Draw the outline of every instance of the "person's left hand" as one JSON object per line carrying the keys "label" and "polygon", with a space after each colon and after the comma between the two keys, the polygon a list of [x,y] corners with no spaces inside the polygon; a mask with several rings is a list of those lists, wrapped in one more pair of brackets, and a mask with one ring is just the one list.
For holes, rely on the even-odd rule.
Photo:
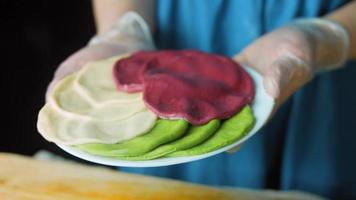
{"label": "person's left hand", "polygon": [[284,101],[299,88],[309,81],[313,76],[313,71],[310,67],[314,63],[313,54],[313,48],[306,36],[301,33],[286,28],[282,28],[266,35],[260,38],[245,49],[238,55],[235,58],[238,62],[246,65],[254,69],[262,75],[264,87],[268,94],[276,100],[276,104],[279,105]]}
{"label": "person's left hand", "polygon": [[239,62],[244,64],[254,69],[262,75],[264,87],[268,94],[275,98],[277,107],[281,104],[296,91],[312,79],[317,72],[331,70],[342,66],[342,63],[346,60],[348,47],[348,40],[346,31],[339,25],[334,22],[328,20],[312,19],[310,20],[300,20],[283,27],[263,36],[247,47],[239,54],[234,58]]}
{"label": "person's left hand", "polygon": [[[276,103],[273,114],[283,102],[300,88],[313,78],[316,73],[339,68],[346,59],[348,50],[348,39],[346,31],[339,25],[334,22],[327,20],[313,20],[301,20],[276,30],[263,36],[247,47],[239,54],[234,59],[238,62],[244,64],[254,69],[262,75],[264,87],[267,93],[275,99]],[[240,149],[240,145],[227,151],[233,153]]]}

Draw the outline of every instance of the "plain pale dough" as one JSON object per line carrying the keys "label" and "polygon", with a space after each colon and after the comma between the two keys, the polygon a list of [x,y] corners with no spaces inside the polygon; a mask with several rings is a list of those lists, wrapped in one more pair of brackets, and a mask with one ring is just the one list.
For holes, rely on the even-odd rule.
{"label": "plain pale dough", "polygon": [[143,94],[141,92],[133,93],[119,92],[116,88],[116,86],[113,80],[112,70],[113,66],[117,60],[127,57],[125,56],[119,56],[104,60],[88,63],[79,73],[77,81],[74,83],[74,87],[85,96],[94,104],[99,103],[106,102],[110,99],[114,99],[121,102],[129,102],[138,101],[142,102],[142,98]]}
{"label": "plain pale dough", "polygon": [[111,70],[113,63],[121,57],[116,57],[105,60],[88,63],[82,70],[67,77],[57,84],[50,96],[49,100],[39,113],[37,126],[40,133],[48,140],[59,144],[72,145],[87,143],[98,143],[111,144],[120,142],[134,138],[147,132],[154,126],[157,116],[146,108],[142,99],[142,93],[125,93],[116,90],[115,85],[112,79]]}

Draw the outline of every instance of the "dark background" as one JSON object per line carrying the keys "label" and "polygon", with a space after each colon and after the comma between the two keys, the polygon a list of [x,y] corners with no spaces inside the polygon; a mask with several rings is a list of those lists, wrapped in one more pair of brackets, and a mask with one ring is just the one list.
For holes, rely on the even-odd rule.
{"label": "dark background", "polygon": [[41,137],[36,129],[37,113],[44,103],[44,99],[46,88],[51,79],[56,68],[61,61],[81,47],[85,45],[89,39],[95,32],[90,0],[66,0],[56,1],[46,0],[38,1],[0,0],[0,16],[1,76],[1,93],[2,107],[5,112],[1,112],[2,116],[0,143],[0,152],[12,152],[29,155],[32,155],[40,149],[46,149],[63,156],[70,157],[53,144],[48,142]]}

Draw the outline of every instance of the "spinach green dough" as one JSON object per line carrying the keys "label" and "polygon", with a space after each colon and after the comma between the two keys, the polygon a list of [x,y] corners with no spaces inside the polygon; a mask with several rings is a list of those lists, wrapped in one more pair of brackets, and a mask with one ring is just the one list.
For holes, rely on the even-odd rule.
{"label": "spinach green dough", "polygon": [[233,143],[243,137],[254,125],[254,118],[251,107],[247,105],[237,114],[231,118],[224,121],[220,127],[220,120],[215,119],[204,125],[193,125],[188,128],[189,123],[184,120],[169,120],[161,119],[157,121],[153,129],[149,132],[143,135],[127,141],[115,144],[104,144],[94,143],[77,145],[78,148],[89,153],[97,155],[127,160],[148,160],[163,157],[175,157],[199,155],[213,151]]}
{"label": "spinach green dough", "polygon": [[153,150],[147,153],[140,156],[128,157],[119,157],[120,159],[131,160],[148,160],[158,158],[170,153],[191,148],[203,142],[209,138],[212,134],[216,132],[220,125],[220,120],[215,119],[204,125],[191,126],[187,131],[187,133],[181,138],[170,143],[160,146]]}
{"label": "spinach green dough", "polygon": [[146,153],[154,149],[160,145],[173,141],[181,137],[186,131],[189,125],[185,120],[167,120],[159,119],[156,123],[152,130],[145,134],[127,141],[115,144],[108,144],[92,143],[86,144],[76,145],[79,149],[92,154],[110,157],[117,157],[138,156]]}
{"label": "spinach green dough", "polygon": [[226,120],[222,125],[220,129],[211,137],[207,140],[201,144],[189,149],[184,150],[171,153],[166,156],[168,157],[174,157],[189,156],[198,155],[210,152],[218,149],[233,143],[245,135],[253,126],[255,121],[252,110],[250,106],[245,106],[240,112],[231,118]]}

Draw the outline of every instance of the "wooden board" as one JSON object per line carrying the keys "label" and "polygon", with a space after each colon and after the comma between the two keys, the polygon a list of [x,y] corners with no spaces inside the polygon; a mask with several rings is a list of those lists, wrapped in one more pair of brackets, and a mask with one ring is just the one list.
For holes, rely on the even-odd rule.
{"label": "wooden board", "polygon": [[171,180],[124,173],[102,167],[93,167],[62,161],[49,161],[35,160],[31,158],[12,154],[0,153],[0,199],[23,200],[48,200],[52,199],[79,200],[86,200],[90,199],[99,200],[150,200],[171,199],[188,200],[197,199],[212,200],[237,199],[233,192],[225,191],[225,190]]}

